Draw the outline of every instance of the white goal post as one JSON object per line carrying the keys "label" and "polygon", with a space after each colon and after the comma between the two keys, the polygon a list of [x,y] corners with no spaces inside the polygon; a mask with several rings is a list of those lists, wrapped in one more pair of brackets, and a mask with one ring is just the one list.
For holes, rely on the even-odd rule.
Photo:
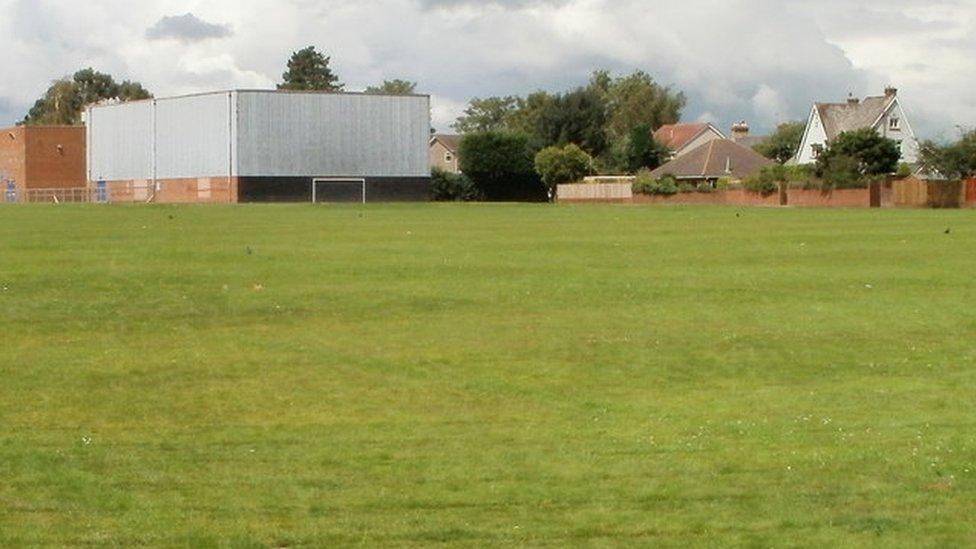
{"label": "white goal post", "polygon": [[[342,200],[345,202],[360,201],[365,204],[367,200],[366,187],[366,182],[365,178],[333,177],[329,178],[313,178],[311,185],[311,195],[313,204],[319,203],[322,196],[319,194],[319,185],[330,185],[334,187],[342,186],[355,187],[355,190],[348,190],[347,193],[351,198],[355,192],[355,200]],[[325,203],[329,200],[321,200]]]}

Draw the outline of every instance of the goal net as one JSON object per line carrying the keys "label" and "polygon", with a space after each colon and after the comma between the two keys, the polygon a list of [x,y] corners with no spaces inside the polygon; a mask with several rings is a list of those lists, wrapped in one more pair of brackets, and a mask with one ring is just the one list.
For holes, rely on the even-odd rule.
{"label": "goal net", "polygon": [[311,194],[313,203],[366,203],[366,179],[348,178],[321,178],[313,180]]}

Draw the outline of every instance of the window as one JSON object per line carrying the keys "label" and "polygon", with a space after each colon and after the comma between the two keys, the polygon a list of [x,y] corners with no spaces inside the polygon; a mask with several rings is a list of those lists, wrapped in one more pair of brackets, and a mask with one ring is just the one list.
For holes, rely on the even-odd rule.
{"label": "window", "polygon": [[812,144],[811,147],[811,156],[813,159],[817,159],[823,151],[823,145],[819,144]]}
{"label": "window", "polygon": [[447,163],[451,163],[454,161],[454,157],[452,153],[450,152],[446,152],[444,156],[444,161]]}
{"label": "window", "polygon": [[900,119],[896,117],[893,117],[889,118],[889,129],[892,130],[896,131],[900,130]]}

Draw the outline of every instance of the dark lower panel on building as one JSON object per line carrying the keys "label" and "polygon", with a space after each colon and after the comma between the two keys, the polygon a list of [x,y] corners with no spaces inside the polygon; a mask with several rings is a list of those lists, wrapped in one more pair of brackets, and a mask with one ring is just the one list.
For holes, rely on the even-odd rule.
{"label": "dark lower panel on building", "polygon": [[329,180],[317,182],[314,191],[317,202],[362,202],[363,188],[360,179],[365,179],[365,194],[367,202],[407,202],[428,201],[430,192],[430,177],[377,177],[355,178],[283,177],[239,177],[238,182],[238,201],[242,203],[265,202],[313,202],[313,180],[324,179]]}

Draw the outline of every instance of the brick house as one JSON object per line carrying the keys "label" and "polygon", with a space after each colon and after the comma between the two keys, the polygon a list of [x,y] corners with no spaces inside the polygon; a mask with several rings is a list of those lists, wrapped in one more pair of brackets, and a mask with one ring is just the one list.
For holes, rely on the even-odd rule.
{"label": "brick house", "polygon": [[439,168],[447,172],[455,174],[460,173],[458,150],[461,136],[457,135],[443,134],[436,134],[431,137],[429,151],[431,168]]}

